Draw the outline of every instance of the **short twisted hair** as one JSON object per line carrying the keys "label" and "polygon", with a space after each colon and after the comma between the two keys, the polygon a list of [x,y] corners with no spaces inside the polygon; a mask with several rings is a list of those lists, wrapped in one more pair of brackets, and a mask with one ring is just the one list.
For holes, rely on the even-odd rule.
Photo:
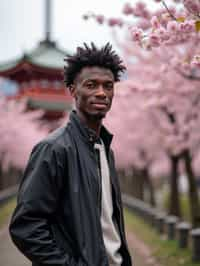
{"label": "short twisted hair", "polygon": [[124,72],[126,68],[122,63],[122,61],[118,55],[112,49],[112,45],[108,43],[103,47],[99,49],[92,43],[91,42],[91,47],[84,43],[84,47],[78,47],[76,53],[73,55],[67,55],[65,59],[63,60],[67,63],[64,67],[64,81],[67,87],[69,87],[73,84],[75,79],[82,69],[82,68],[86,67],[95,66],[105,68],[111,70],[114,76],[114,81],[119,81],[120,77],[120,73]]}

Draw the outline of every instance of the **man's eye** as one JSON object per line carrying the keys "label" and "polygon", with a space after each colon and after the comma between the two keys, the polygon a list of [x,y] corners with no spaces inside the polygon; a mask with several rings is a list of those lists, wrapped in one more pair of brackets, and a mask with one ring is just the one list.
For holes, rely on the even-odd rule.
{"label": "man's eye", "polygon": [[85,85],[87,86],[87,88],[91,89],[95,88],[95,84],[93,83],[89,83]]}
{"label": "man's eye", "polygon": [[105,88],[110,90],[113,89],[113,84],[111,83],[107,83],[109,84],[105,84]]}

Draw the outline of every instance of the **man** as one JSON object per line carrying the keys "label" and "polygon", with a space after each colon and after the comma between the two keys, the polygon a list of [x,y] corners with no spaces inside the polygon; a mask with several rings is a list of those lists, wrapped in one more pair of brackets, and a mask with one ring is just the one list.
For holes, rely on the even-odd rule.
{"label": "man", "polygon": [[49,265],[58,266],[131,266],[131,261],[127,246],[125,235],[120,190],[114,163],[113,154],[110,148],[112,136],[102,124],[102,120],[110,109],[114,92],[114,82],[119,80],[119,76],[125,69],[120,59],[109,44],[99,50],[93,43],[90,47],[85,44],[83,48],[78,48],[75,54],[66,58],[67,65],[64,72],[65,82],[75,101],[76,110],[72,111],[66,127],[58,129],[37,145],[32,152],[20,187],[17,204],[10,225],[10,234],[15,244],[32,262],[34,266],[45,266]]}

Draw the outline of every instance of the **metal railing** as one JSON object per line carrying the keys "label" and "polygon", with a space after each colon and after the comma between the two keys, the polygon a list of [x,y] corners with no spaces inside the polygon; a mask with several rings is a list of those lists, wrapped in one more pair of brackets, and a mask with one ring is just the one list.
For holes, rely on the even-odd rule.
{"label": "metal railing", "polygon": [[0,191],[0,206],[1,206],[7,202],[11,199],[15,197],[17,194],[18,189],[18,185],[17,185],[10,187],[6,189]]}
{"label": "metal railing", "polygon": [[[178,241],[177,242],[179,248],[191,248],[192,256],[192,260],[195,262],[200,262],[200,228],[192,229],[191,224],[180,220],[177,216],[168,215],[164,212],[162,212],[157,209],[152,207],[148,204],[140,200],[126,194],[122,194],[122,198],[124,206],[137,215],[141,217],[144,221],[152,226],[159,234],[166,235],[165,239]],[[189,245],[190,242],[190,247]]]}

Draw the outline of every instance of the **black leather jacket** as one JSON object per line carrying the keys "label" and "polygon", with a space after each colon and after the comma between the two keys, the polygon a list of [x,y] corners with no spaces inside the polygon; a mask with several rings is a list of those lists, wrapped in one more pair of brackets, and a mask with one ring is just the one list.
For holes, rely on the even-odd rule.
{"label": "black leather jacket", "polygon": [[[19,191],[17,205],[12,217],[10,225],[10,232],[12,239],[21,252],[31,260],[34,266],[45,266],[49,265],[56,266],[108,266],[108,261],[102,236],[99,207],[101,193],[100,178],[98,168],[98,163],[94,147],[94,144],[97,139],[92,130],[88,129],[83,125],[74,111],[70,115],[70,119],[66,127],[60,128],[48,136],[48,138],[36,145],[32,152],[21,183]],[[110,149],[110,145],[112,137],[102,125],[101,136],[105,144],[110,170],[114,210],[114,217],[118,226],[122,242],[120,251],[123,258],[123,266],[131,266],[131,261],[125,237],[121,198],[119,185],[114,163],[113,155]]]}

